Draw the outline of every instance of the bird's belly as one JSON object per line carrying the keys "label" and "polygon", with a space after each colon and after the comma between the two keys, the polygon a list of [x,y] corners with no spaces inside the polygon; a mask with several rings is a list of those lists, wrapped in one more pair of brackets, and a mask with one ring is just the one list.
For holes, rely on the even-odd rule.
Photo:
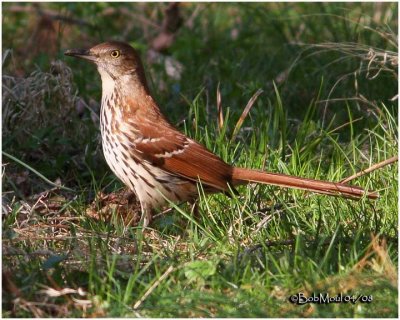
{"label": "bird's belly", "polygon": [[176,202],[180,202],[193,199],[197,194],[197,187],[195,183],[183,178],[171,174],[153,165],[145,160],[140,160],[130,155],[136,151],[132,150],[127,151],[122,145],[121,141],[112,141],[103,137],[103,152],[107,163],[117,177],[132,190],[134,191],[142,205],[145,204],[150,205],[154,208],[158,208],[164,205],[169,201]]}

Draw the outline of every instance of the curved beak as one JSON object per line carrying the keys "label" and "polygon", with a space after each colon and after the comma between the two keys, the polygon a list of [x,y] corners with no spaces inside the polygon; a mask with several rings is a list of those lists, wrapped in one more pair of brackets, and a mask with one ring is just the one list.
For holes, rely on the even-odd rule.
{"label": "curved beak", "polygon": [[66,50],[64,53],[65,55],[74,57],[81,58],[87,60],[94,61],[97,59],[97,55],[93,54],[90,50],[84,49],[69,49],[71,50]]}

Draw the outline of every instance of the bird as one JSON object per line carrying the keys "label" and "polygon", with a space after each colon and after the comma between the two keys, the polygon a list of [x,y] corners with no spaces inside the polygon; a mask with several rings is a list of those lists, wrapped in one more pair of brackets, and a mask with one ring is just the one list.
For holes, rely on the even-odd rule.
{"label": "bird", "polygon": [[199,182],[206,193],[222,192],[227,194],[237,186],[252,183],[258,183],[283,187],[301,189],[321,194],[356,199],[367,197],[375,200],[379,195],[372,191],[364,191],[362,188],[345,184],[304,178],[254,169],[242,168],[228,164],[201,144],[190,138],[173,126],[161,111],[150,91],[145,75],[144,68],[139,53],[127,43],[111,40],[94,46],[88,49],[71,49],[65,51],[65,55],[87,60],[95,64],[100,75],[102,84],[102,92],[100,114],[100,128],[103,153],[107,163],[116,176],[130,189],[135,193],[140,203],[143,227],[148,227],[154,213],[169,202],[178,203],[197,200]]}

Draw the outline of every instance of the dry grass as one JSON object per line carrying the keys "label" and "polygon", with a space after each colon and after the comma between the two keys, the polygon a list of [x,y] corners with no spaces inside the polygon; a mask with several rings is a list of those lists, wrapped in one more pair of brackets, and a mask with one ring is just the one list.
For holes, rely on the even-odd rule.
{"label": "dry grass", "polygon": [[[50,72],[44,72],[39,70],[35,71],[25,78],[19,78],[8,75],[3,75],[3,112],[2,125],[4,134],[15,136],[18,142],[22,142],[29,133],[28,128],[35,127],[49,127],[53,126],[56,120],[61,120],[58,124],[62,126],[60,133],[67,132],[66,128],[71,120],[71,116],[76,112],[75,107],[75,94],[72,82],[72,70],[61,61],[57,61],[52,64]],[[55,106],[49,106],[46,102],[50,97],[58,104]],[[26,126],[25,130],[20,129],[21,122]],[[21,136],[16,136],[18,132]]]}

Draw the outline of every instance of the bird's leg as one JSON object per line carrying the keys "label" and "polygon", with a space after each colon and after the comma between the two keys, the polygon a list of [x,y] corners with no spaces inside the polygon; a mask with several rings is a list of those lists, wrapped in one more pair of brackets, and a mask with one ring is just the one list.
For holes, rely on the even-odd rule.
{"label": "bird's leg", "polygon": [[147,204],[141,204],[142,210],[142,215],[141,219],[143,222],[143,226],[144,228],[148,227],[148,226],[152,220],[153,210],[151,206]]}

